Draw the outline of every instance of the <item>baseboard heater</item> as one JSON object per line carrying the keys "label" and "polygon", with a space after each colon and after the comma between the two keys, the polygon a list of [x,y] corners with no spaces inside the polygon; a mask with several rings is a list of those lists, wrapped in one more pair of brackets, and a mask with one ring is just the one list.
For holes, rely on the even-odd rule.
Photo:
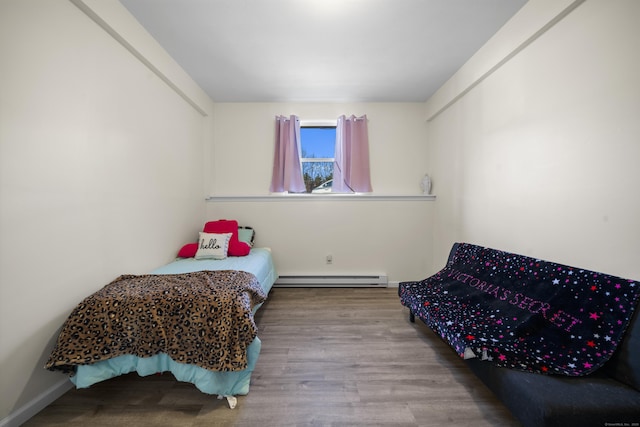
{"label": "baseboard heater", "polygon": [[388,287],[388,277],[385,275],[281,275],[273,285],[277,287]]}

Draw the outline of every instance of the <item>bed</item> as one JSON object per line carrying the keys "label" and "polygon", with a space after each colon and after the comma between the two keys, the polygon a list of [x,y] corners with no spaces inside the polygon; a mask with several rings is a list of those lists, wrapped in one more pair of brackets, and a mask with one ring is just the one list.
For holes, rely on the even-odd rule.
{"label": "bed", "polygon": [[[253,316],[262,305],[277,278],[277,274],[270,248],[250,248],[244,256],[226,256],[221,259],[186,257],[184,250],[191,256],[194,244],[186,245],[179,253],[181,257],[144,275],[123,275],[78,304],[65,323],[45,368],[70,373],[70,379],[77,388],[85,388],[104,380],[132,372],[144,376],[170,371],[177,380],[191,383],[204,393],[226,398],[231,408],[235,407],[237,395],[245,395],[249,392],[250,379],[261,349],[261,342],[257,334]],[[108,354],[100,354],[100,344]],[[101,344],[111,339],[109,346]],[[213,320],[215,316],[222,316],[220,320]]]}

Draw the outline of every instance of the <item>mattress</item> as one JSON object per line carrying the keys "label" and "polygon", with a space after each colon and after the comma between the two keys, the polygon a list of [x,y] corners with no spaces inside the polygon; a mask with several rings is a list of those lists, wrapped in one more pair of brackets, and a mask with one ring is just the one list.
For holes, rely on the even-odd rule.
{"label": "mattress", "polygon": [[252,248],[248,256],[240,257],[229,257],[220,260],[210,259],[181,258],[153,270],[150,274],[171,274],[184,273],[209,270],[234,270],[245,271],[254,274],[257,278],[267,295],[278,277],[269,248]]}

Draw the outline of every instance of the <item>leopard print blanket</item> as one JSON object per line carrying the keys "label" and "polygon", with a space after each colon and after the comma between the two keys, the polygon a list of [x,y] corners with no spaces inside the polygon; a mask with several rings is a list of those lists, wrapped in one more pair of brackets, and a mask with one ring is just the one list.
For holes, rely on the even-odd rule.
{"label": "leopard print blanket", "polygon": [[265,300],[266,296],[255,276],[249,273],[231,270],[161,275],[123,275],[82,301],[72,312],[64,324],[45,368],[73,374],[76,365],[90,364],[123,355],[149,357],[164,352],[176,362],[195,365],[213,371],[237,371],[247,368],[246,349],[258,334],[251,308]]}

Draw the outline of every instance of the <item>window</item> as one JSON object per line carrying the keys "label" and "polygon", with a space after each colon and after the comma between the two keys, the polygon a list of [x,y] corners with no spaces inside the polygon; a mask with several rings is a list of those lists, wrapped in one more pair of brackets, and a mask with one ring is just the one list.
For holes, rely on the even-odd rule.
{"label": "window", "polygon": [[291,115],[290,117],[276,116],[276,139],[272,177],[269,192],[315,193],[322,192],[343,193],[372,192],[369,167],[367,116],[355,117],[340,116],[335,122],[301,122],[297,116]]}
{"label": "window", "polygon": [[333,176],[333,169],[335,157],[336,133],[336,121],[319,122],[301,121],[300,126],[301,159],[303,178],[307,193],[326,193],[331,192],[331,188]]}

